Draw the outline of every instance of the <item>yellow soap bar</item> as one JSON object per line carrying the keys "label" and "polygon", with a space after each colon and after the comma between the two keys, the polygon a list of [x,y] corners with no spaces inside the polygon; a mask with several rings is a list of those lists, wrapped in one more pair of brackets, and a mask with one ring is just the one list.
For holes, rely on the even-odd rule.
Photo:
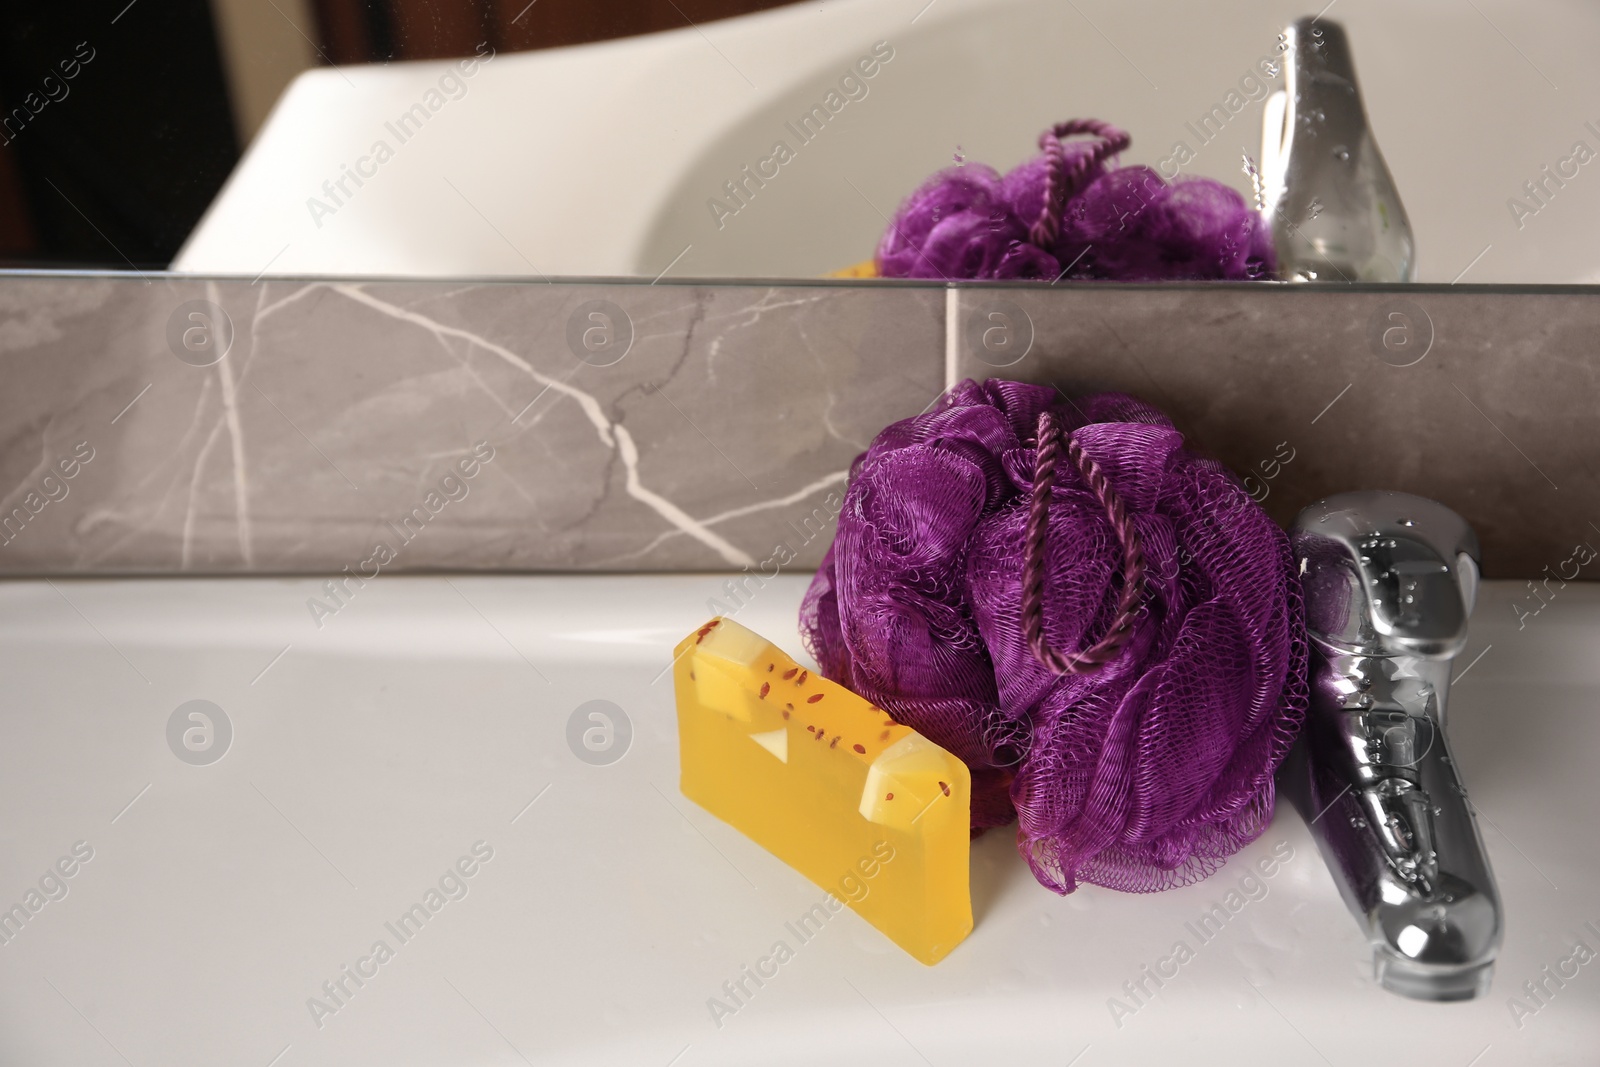
{"label": "yellow soap bar", "polygon": [[919,961],[932,965],[950,952],[972,929],[969,881],[970,774],[960,760],[847,689],[803,668],[774,645],[733,621],[718,617],[688,636],[676,649],[675,680],[680,744],[681,788],[684,795],[733,826],[849,906]]}
{"label": "yellow soap bar", "polygon": [[824,277],[835,278],[875,278],[879,276],[874,259],[869,259],[845,268],[831,272]]}

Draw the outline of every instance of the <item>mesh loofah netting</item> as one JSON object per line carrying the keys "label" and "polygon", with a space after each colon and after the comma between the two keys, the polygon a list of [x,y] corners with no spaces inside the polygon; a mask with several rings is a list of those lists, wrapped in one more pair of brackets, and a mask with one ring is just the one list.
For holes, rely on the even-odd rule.
{"label": "mesh loofah netting", "polygon": [[[1040,135],[1041,154],[1003,176],[981,164],[948,168],[934,175],[902,203],[879,244],[876,269],[884,277],[963,279],[1096,279],[1130,281],[1231,279],[1248,280],[1270,277],[1274,266],[1270,232],[1263,220],[1234,189],[1210,179],[1189,176],[1169,183],[1147,166],[1110,169],[1107,162],[1131,143],[1127,134],[1095,119],[1063,122]],[[1089,141],[1062,140],[1085,134]]]}
{"label": "mesh loofah netting", "polygon": [[[1125,395],[1105,394],[1068,401],[1049,387],[994,380],[957,386],[933,410],[888,427],[854,463],[835,539],[803,602],[800,627],[822,670],[959,756],[972,769],[974,831],[1019,820],[1019,846],[1041,883],[1065,894],[1084,881],[1126,891],[1154,891],[1198,881],[1265,829],[1273,811],[1273,773],[1300,727],[1307,701],[1303,607],[1286,537],[1225,468],[1183,450],[1182,437],[1159,411]],[[1041,517],[1042,642],[1070,662],[1079,651],[1117,645],[1106,639],[1127,614],[1123,591],[1130,536],[1142,554],[1139,606],[1123,642],[1086,673],[1057,674],[1030,649],[1024,619],[1023,575],[1040,416],[1048,412],[1080,460],[1058,464]],[[1126,516],[1111,515],[1084,471],[1107,482]]]}

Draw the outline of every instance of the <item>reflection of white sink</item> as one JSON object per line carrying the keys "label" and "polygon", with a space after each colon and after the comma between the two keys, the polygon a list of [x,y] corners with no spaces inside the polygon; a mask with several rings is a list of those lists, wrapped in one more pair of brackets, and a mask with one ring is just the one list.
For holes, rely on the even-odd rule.
{"label": "reflection of white sink", "polygon": [[[319,580],[151,580],[0,583],[0,827],[0,905],[16,903],[79,840],[94,853],[0,952],[0,1062],[267,1063],[287,1047],[279,1064],[534,1063],[749,1064],[979,1064],[1051,1053],[1050,1062],[1109,1063],[1366,1063],[1467,1064],[1489,1047],[1479,1064],[1588,1063],[1600,1045],[1599,964],[1587,965],[1517,1030],[1506,999],[1568,957],[1600,900],[1600,855],[1591,847],[1597,818],[1600,587],[1572,584],[1518,631],[1513,583],[1486,583],[1452,702],[1452,734],[1505,896],[1508,932],[1491,997],[1465,1005],[1421,1005],[1381,993],[1369,979],[1369,954],[1299,819],[1285,807],[1267,834],[1205,884],[1148,897],[1087,888],[1063,900],[1036,886],[1003,831],[975,844],[973,881],[977,926],[970,939],[934,969],[915,963],[848,911],[838,914],[718,1029],[706,1003],[772,947],[822,892],[678,794],[671,682],[662,676],[674,640],[700,622],[725,576],[381,579],[363,588],[317,630],[305,601],[326,595]],[[589,700],[613,701],[632,720],[632,748],[608,767],[581,763],[566,742],[568,716]],[[234,731],[227,755],[206,767],[179,761],[164,734],[174,708],[196,698],[222,707]],[[404,944],[386,929],[480,839],[494,855]],[[804,578],[787,575],[758,593],[739,619],[797,650],[794,617]],[[395,955],[316,1024],[306,1002],[387,940]],[[1142,1007],[1123,988],[1169,957],[1180,939],[1195,953]],[[1188,928],[1233,889],[1253,892],[1203,944]],[[1294,855],[1256,889],[1245,873],[1275,850]],[[1137,1009],[1114,1021],[1111,998]]]}
{"label": "reflection of white sink", "polygon": [[[1007,168],[1030,153],[1039,129],[1056,120],[1092,114],[1129,128],[1136,141],[1124,161],[1157,164],[1182,140],[1198,153],[1188,171],[1243,185],[1239,154],[1258,151],[1260,102],[1249,102],[1204,147],[1189,129],[1273,51],[1276,31],[1306,10],[1296,3],[1222,0],[1197,11],[1176,0],[1136,5],[1100,0],[857,0],[794,7],[616,43],[497,57],[437,112],[333,214],[313,218],[308,201],[386,136],[385,124],[417,104],[446,68],[438,62],[314,71],[297,79],[174,266],[186,271],[459,275],[647,275],[756,277],[813,275],[867,258],[898,200],[961,147],[969,158]],[[1507,203],[1582,140],[1600,149],[1584,106],[1600,96],[1600,7],[1551,5],[1530,23],[1514,0],[1480,0],[1469,9],[1389,0],[1344,0],[1333,14],[1349,29],[1371,118],[1418,235],[1421,281],[1451,281],[1470,265],[1465,281],[1564,282],[1600,280],[1600,179],[1580,171],[1519,227]],[[802,145],[784,127],[822,100],[843,72],[882,39],[895,57],[813,142]],[[707,201],[786,138],[796,158],[719,228]]]}

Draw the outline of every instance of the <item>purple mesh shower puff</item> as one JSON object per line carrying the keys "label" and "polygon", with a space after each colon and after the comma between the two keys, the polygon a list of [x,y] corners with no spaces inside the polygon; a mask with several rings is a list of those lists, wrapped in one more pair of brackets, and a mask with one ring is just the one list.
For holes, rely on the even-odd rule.
{"label": "purple mesh shower puff", "polygon": [[[1003,176],[982,164],[948,168],[936,174],[902,203],[880,242],[875,259],[880,276],[905,278],[1159,281],[1168,280],[1253,280],[1271,277],[1274,269],[1271,235],[1262,217],[1234,190],[1209,178],[1183,177],[1169,183],[1147,166],[1112,169],[1107,162],[1131,142],[1124,132],[1095,120],[1074,120],[1046,130],[1039,141],[1044,152]],[[1093,135],[1093,141],[1062,141],[1080,133]]]}
{"label": "purple mesh shower puff", "polygon": [[[1307,652],[1301,595],[1286,537],[1225,467],[1184,450],[1182,437],[1161,412],[1125,394],[1100,394],[1067,401],[1052,387],[992,380],[961,383],[931,411],[887,427],[853,464],[836,536],[801,605],[801,633],[823,671],[957,755],[972,770],[974,831],[1019,819],[1018,846],[1042,884],[1064,894],[1084,881],[1126,891],[1151,892],[1197,881],[1266,829],[1274,804],[1273,774],[1299,730],[1307,703]],[[1031,654],[1021,626],[1022,575],[1039,417],[1046,410],[1110,482],[1143,549],[1145,591],[1130,638],[1101,670],[1056,675]],[[1044,516],[1043,636],[1051,649],[1070,655],[1105,636],[1117,613],[1124,553],[1102,503],[1071,463],[1060,464]]]}

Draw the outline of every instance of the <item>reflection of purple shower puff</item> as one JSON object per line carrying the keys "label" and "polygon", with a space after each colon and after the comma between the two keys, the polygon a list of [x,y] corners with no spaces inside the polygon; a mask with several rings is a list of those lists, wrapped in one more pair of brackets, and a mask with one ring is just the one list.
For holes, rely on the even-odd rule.
{"label": "reflection of purple shower puff", "polygon": [[[1109,168],[1106,161],[1127,142],[1126,134],[1090,120],[1059,125],[1040,139],[1046,151],[1003,176],[983,164],[949,168],[933,176],[901,205],[879,245],[876,260],[880,276],[942,279],[1093,279],[1139,281],[1220,279],[1252,280],[1271,276],[1273,265],[1271,236],[1262,218],[1232,189],[1208,178],[1181,178],[1169,184],[1148,167]],[[1098,140],[1062,142],[1060,136],[1094,132]]]}

